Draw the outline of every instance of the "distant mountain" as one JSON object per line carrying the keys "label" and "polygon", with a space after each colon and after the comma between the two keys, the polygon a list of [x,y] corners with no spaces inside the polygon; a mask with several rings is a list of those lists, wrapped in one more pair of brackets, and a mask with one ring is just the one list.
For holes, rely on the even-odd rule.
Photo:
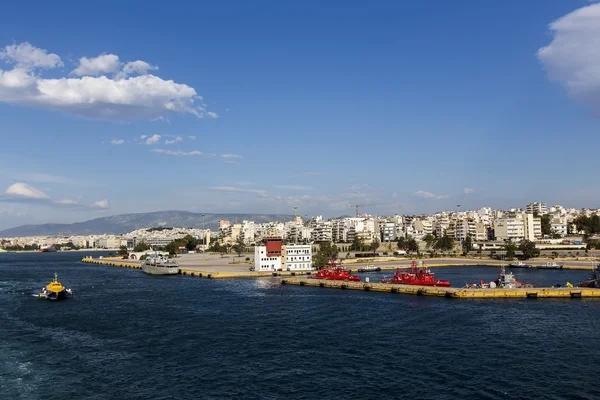
{"label": "distant mountain", "polygon": [[[161,212],[124,214],[93,219],[88,221],[69,224],[54,224],[24,225],[0,231],[0,237],[49,236],[61,234],[70,235],[115,234],[123,234],[140,228],[161,227],[179,227],[202,228],[203,219],[202,214],[183,211],[160,211]],[[218,228],[218,220],[228,220],[232,223],[250,220],[260,223],[276,221],[286,222],[292,220],[294,216],[279,214],[211,214],[206,213],[204,219],[204,226],[214,231]]]}

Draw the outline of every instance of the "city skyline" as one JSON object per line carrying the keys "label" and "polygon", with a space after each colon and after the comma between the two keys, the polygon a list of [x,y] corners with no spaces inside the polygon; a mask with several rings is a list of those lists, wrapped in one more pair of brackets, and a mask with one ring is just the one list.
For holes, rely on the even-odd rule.
{"label": "city skyline", "polygon": [[[508,1],[492,5],[467,0],[459,9],[455,3],[427,4],[382,3],[352,7],[324,7],[315,2],[228,6],[216,4],[167,9],[129,3],[138,15],[134,32],[127,13],[115,14],[111,7],[58,10],[43,2],[33,7],[14,3],[4,7],[7,23],[0,27],[0,97],[3,147],[0,151],[0,230],[30,223],[70,223],[115,214],[169,210],[215,213],[293,214],[296,205],[299,215],[354,215],[354,204],[367,205],[364,212],[383,215],[425,214],[464,207],[520,208],[534,200],[574,208],[595,207],[600,189],[594,182],[600,84],[594,71],[600,67],[596,49],[600,38],[600,4],[582,0],[552,4],[538,0],[527,3]],[[111,31],[101,22],[111,18]]]}

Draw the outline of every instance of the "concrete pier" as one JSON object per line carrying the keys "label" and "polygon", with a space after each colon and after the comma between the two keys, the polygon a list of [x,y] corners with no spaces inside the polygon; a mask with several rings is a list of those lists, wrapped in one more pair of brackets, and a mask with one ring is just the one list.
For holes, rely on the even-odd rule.
{"label": "concrete pier", "polygon": [[548,298],[600,298],[600,289],[584,288],[572,287],[574,288],[546,288],[484,289],[450,288],[425,286],[356,282],[337,281],[300,278],[286,278],[281,281],[282,284],[349,290],[355,290],[404,294],[466,299],[527,298],[525,299]]}

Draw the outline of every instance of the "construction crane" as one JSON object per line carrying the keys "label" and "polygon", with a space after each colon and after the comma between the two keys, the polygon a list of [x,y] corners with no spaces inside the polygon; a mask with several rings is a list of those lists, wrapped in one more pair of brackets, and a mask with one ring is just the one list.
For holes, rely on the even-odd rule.
{"label": "construction crane", "polygon": [[351,208],[355,208],[356,210],[356,217],[360,216],[359,215],[359,208],[364,207],[371,206],[375,206],[375,204],[365,204],[361,205],[350,205],[347,207]]}
{"label": "construction crane", "polygon": [[351,208],[355,208],[356,212],[356,217],[360,216],[359,215],[359,208],[366,207],[372,207],[389,205],[391,203],[378,203],[376,204],[366,204],[350,205],[347,207]]}

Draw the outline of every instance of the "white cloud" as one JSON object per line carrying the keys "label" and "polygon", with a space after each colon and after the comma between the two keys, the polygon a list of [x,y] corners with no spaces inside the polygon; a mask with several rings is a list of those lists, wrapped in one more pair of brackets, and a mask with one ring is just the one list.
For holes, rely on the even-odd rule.
{"label": "white cloud", "polygon": [[214,119],[218,118],[218,115],[214,112],[207,112],[206,115],[210,118],[214,118]]}
{"label": "white cloud", "polygon": [[313,188],[305,186],[297,185],[278,185],[275,187],[280,189],[299,190],[312,190]]}
{"label": "white cloud", "polygon": [[255,189],[246,189],[234,187],[226,186],[218,186],[214,187],[208,187],[207,189],[214,191],[225,192],[230,192],[249,193],[258,195],[263,197],[267,196],[267,192],[263,190]]}
{"label": "white cloud", "polygon": [[59,200],[55,201],[55,203],[65,205],[76,205],[80,204],[75,200],[69,199],[61,199],[63,200]]}
{"label": "white cloud", "polygon": [[179,136],[178,135],[175,139],[171,140],[166,140],[165,143],[167,145],[181,142],[182,140],[183,142],[183,138]]}
{"label": "white cloud", "polygon": [[124,143],[124,140],[122,139],[113,139],[112,141],[111,139],[111,144],[116,145],[120,145]]}
{"label": "white cloud", "polygon": [[0,60],[5,60],[8,62],[16,64],[17,68],[23,68],[27,69],[32,68],[53,68],[63,66],[63,63],[58,55],[52,53],[48,54],[46,50],[40,49],[33,46],[29,42],[24,42],[17,45],[6,46],[0,53]]}
{"label": "white cloud", "polygon": [[123,74],[128,75],[135,74],[144,75],[148,74],[149,71],[154,70],[158,70],[158,66],[153,66],[141,60],[139,60],[132,62],[128,62],[123,68]]}
{"label": "white cloud", "polygon": [[87,76],[89,75],[96,76],[107,73],[117,73],[120,69],[121,64],[118,56],[113,54],[103,54],[94,58],[89,58],[83,57],[79,59],[79,66],[71,72],[72,75],[81,76]]}
{"label": "white cloud", "polygon": [[227,153],[229,154],[222,154],[221,157],[225,159],[240,159],[244,158],[240,155],[234,154]]}
{"label": "white cloud", "polygon": [[42,191],[31,186],[25,183],[16,183],[10,186],[6,191],[7,196],[16,197],[31,199],[49,199],[48,195]]}
{"label": "white cloud", "polygon": [[472,194],[474,191],[474,189],[472,188],[464,188],[464,193],[467,194]]}
{"label": "white cloud", "polygon": [[445,199],[449,197],[446,195],[437,195],[430,192],[419,190],[413,194],[414,196],[423,198],[428,199]]}
{"label": "white cloud", "polygon": [[145,140],[145,144],[150,145],[158,143],[161,137],[160,135],[156,134],[152,135],[154,136],[149,137]]}
{"label": "white cloud", "polygon": [[90,206],[93,208],[107,209],[109,208],[109,204],[108,199],[104,199],[95,202]]}
{"label": "white cloud", "polygon": [[176,151],[169,150],[163,149],[153,149],[152,152],[169,155],[176,156],[214,156],[211,154],[206,154],[199,151],[191,151],[187,152],[178,150]]}
{"label": "white cloud", "polygon": [[[26,42],[19,45],[7,46],[1,53],[1,58],[17,65],[11,70],[0,70],[0,102],[4,103],[46,108],[62,111],[85,117],[124,120],[143,118],[155,120],[174,113],[195,115],[199,118],[209,117],[215,118],[216,114],[205,110],[202,99],[191,86],[164,79],[143,72],[155,68],[146,63],[138,62],[124,64],[128,72],[144,73],[138,76],[127,77],[125,72],[120,70],[121,64],[117,55],[106,54],[93,58],[80,58],[78,67],[70,74],[77,77],[43,78],[35,68],[50,68],[62,65],[61,58],[54,54],[47,54],[46,50],[35,48]],[[145,69],[145,63],[150,67]],[[109,77],[103,74],[113,74]]]}
{"label": "white cloud", "polygon": [[191,140],[196,140],[196,136],[195,136],[192,135],[187,137]]}
{"label": "white cloud", "polygon": [[553,34],[553,38],[550,44],[538,50],[537,57],[545,67],[551,80],[561,83],[572,97],[580,102],[593,108],[594,112],[600,113],[600,4],[593,4],[574,11],[552,22],[549,27]]}
{"label": "white cloud", "polygon": [[303,175],[308,176],[321,176],[325,175],[325,173],[319,172],[304,172]]}

